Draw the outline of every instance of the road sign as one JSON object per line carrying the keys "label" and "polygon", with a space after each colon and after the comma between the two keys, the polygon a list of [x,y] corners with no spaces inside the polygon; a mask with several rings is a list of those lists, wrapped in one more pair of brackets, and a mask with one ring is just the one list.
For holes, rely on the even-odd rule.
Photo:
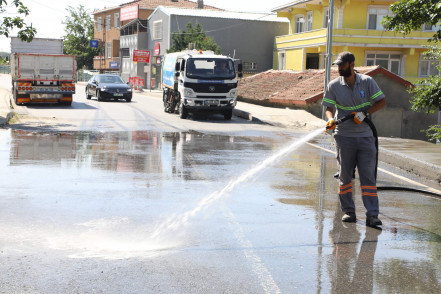
{"label": "road sign", "polygon": [[154,55],[158,56],[159,54],[160,56],[160,43],[158,42],[155,43],[155,48]]}
{"label": "road sign", "polygon": [[97,48],[98,46],[98,42],[99,44],[98,40],[90,40],[90,47],[91,47]]}
{"label": "road sign", "polygon": [[149,63],[150,53],[150,51],[138,50],[133,50],[133,61],[136,62],[140,62]]}
{"label": "road sign", "polygon": [[120,63],[119,61],[110,61],[109,64],[109,68],[112,69],[119,69]]}

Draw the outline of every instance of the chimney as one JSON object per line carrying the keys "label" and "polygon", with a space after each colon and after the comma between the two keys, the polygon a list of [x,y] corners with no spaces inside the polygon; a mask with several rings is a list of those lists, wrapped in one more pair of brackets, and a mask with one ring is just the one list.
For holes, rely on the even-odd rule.
{"label": "chimney", "polygon": [[204,1],[202,0],[198,0],[197,4],[198,2],[198,9],[204,9]]}

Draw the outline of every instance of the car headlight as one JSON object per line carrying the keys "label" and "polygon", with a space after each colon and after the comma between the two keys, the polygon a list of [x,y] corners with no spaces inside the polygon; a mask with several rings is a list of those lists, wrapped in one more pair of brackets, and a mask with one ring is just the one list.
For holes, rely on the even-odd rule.
{"label": "car headlight", "polygon": [[128,87],[127,92],[132,92],[132,90],[133,89],[129,88]]}
{"label": "car headlight", "polygon": [[187,97],[191,97],[195,95],[194,91],[190,88],[184,88],[184,96]]}
{"label": "car headlight", "polygon": [[238,90],[234,89],[230,91],[229,94],[230,97],[236,97],[237,95],[237,91]]}
{"label": "car headlight", "polygon": [[106,87],[102,87],[104,88],[99,89],[100,91],[105,92],[108,90]]}

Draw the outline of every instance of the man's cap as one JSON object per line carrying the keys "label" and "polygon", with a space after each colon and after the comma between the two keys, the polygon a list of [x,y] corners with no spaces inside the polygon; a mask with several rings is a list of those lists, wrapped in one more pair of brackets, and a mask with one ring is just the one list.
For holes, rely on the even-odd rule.
{"label": "man's cap", "polygon": [[354,55],[350,52],[346,51],[339,54],[337,58],[332,64],[335,65],[342,65],[348,62],[350,63],[355,61],[355,59]]}

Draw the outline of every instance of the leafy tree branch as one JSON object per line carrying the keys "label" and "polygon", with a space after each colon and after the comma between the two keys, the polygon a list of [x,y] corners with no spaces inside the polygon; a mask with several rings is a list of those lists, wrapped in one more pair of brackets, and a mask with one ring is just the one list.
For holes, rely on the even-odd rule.
{"label": "leafy tree branch", "polygon": [[174,52],[178,52],[187,49],[190,43],[194,43],[197,50],[209,50],[214,51],[215,55],[220,53],[220,48],[218,44],[210,37],[205,34],[201,25],[197,23],[193,26],[192,22],[186,25],[186,30],[179,31],[172,34],[172,44],[171,48],[167,52],[169,53]]}
{"label": "leafy tree branch", "polygon": [[[28,16],[30,11],[22,2],[21,0],[12,0],[12,3],[16,10],[18,14],[17,16],[4,16],[0,24],[0,35],[5,35],[3,36],[9,37],[13,29],[19,29],[17,36],[23,41],[31,42],[37,32],[35,28],[31,25],[27,25],[22,17],[23,16]],[[5,0],[0,0],[0,14],[4,15],[6,12],[6,7],[9,3]]]}

